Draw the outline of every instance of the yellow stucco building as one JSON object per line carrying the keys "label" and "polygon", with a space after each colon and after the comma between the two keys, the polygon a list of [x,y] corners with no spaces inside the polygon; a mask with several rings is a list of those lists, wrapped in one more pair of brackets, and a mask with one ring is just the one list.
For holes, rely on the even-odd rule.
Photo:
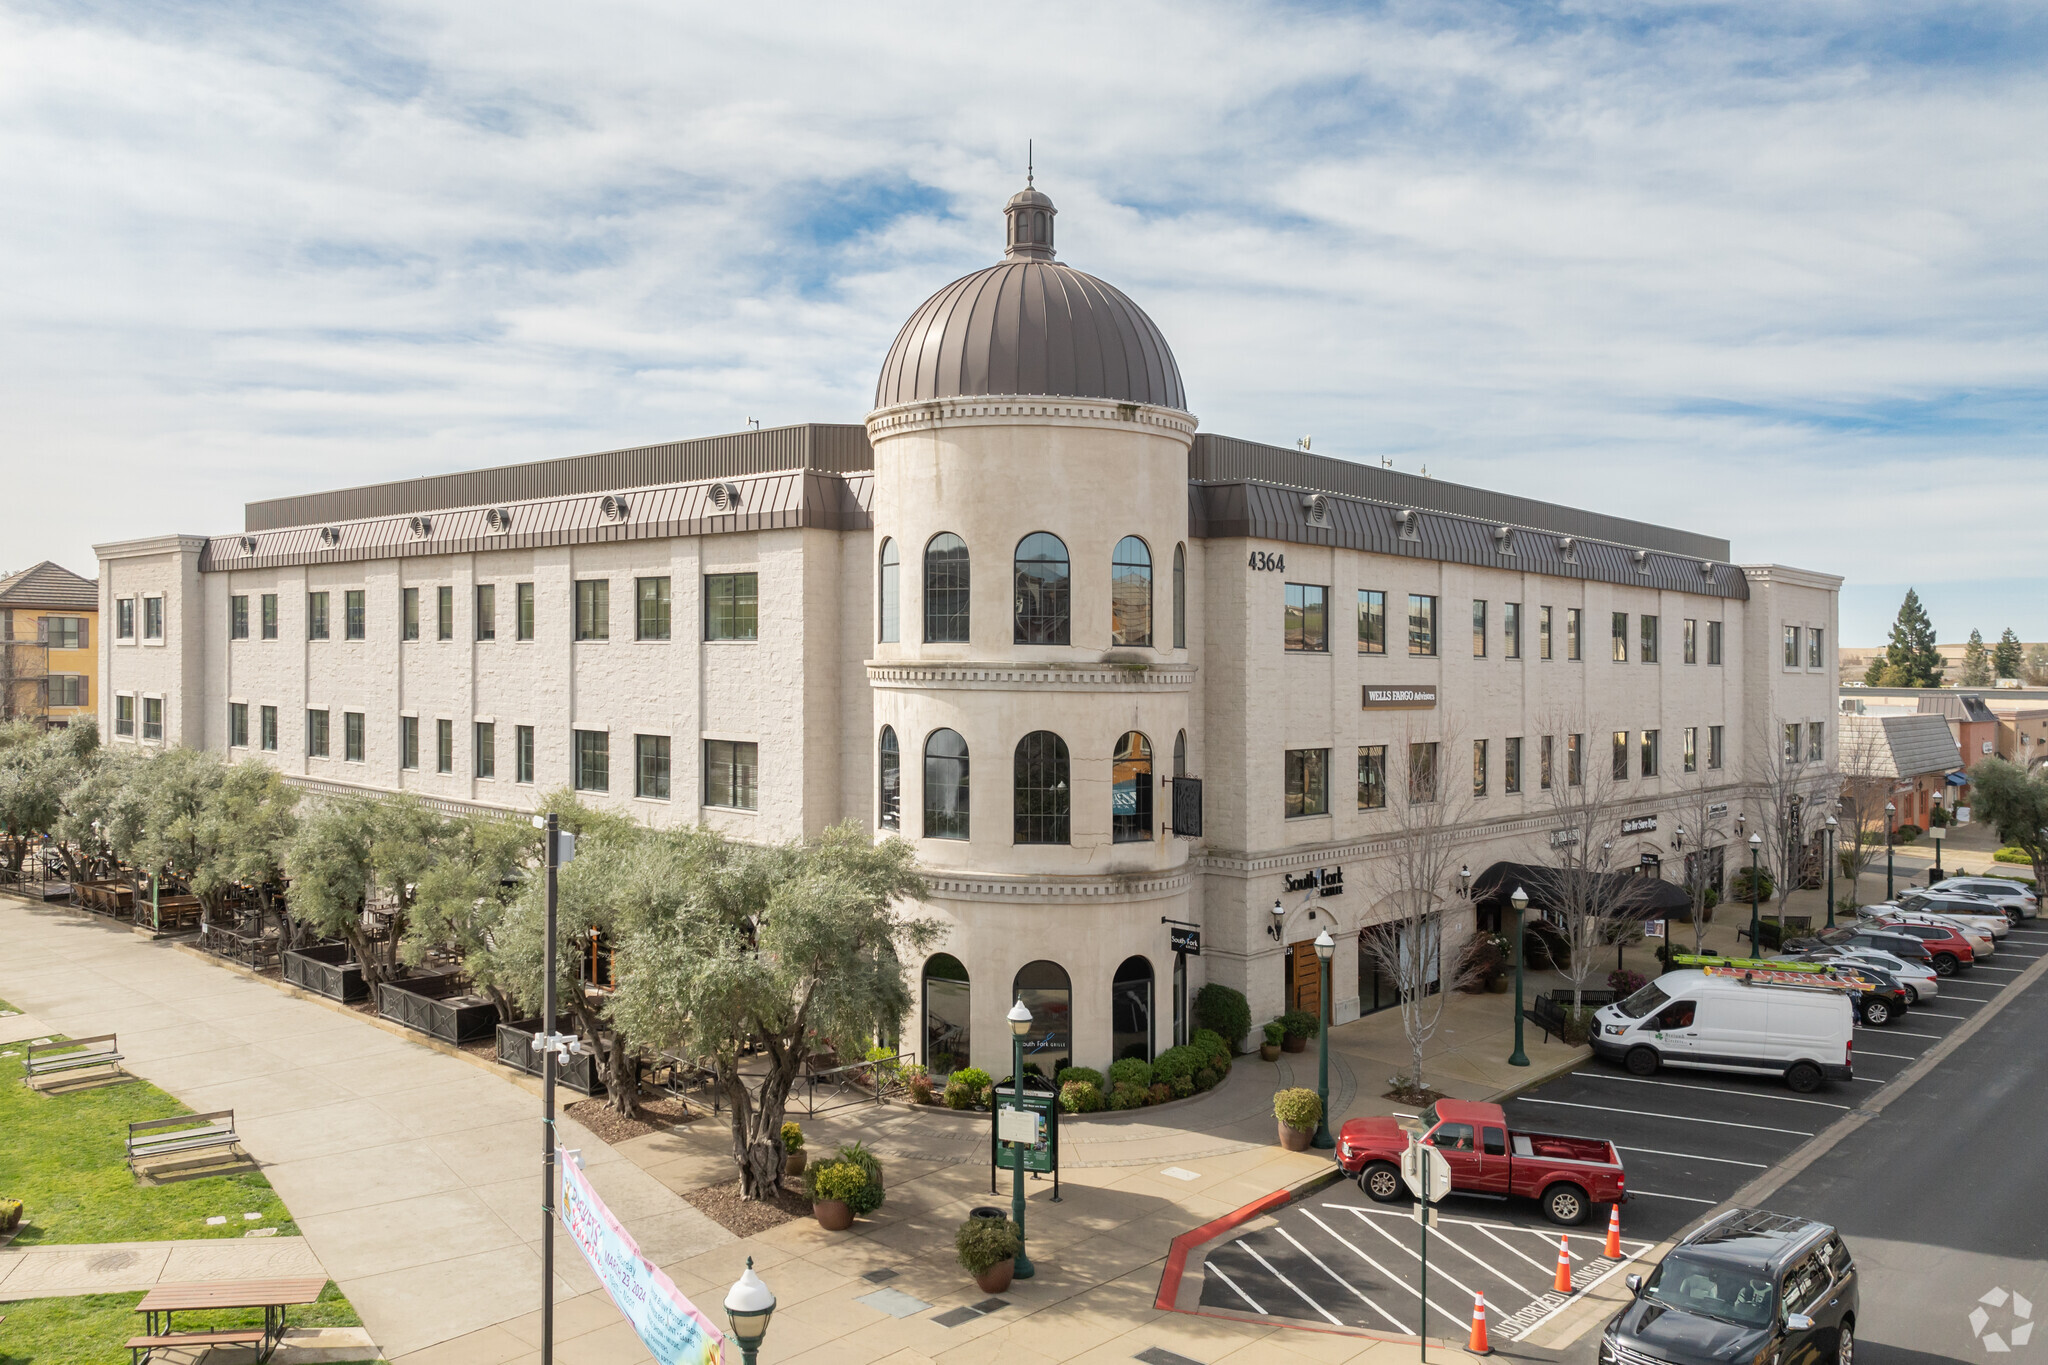
{"label": "yellow stucco building", "polygon": [[37,718],[54,725],[69,725],[74,718],[94,715],[97,703],[99,627],[97,581],[78,575],[48,560],[0,579],[0,719]]}

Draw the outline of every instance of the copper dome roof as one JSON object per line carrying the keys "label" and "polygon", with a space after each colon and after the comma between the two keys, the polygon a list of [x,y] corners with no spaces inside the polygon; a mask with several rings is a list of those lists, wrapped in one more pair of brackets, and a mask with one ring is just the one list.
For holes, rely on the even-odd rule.
{"label": "copper dome roof", "polygon": [[1005,261],[947,284],[919,307],[901,329],[882,368],[875,397],[876,409],[939,398],[993,395],[1046,395],[1117,400],[1186,410],[1185,394],[1173,355],[1158,327],[1131,298],[1101,280],[1052,260],[1051,200],[1029,188],[1012,199],[1004,212],[1011,218]]}

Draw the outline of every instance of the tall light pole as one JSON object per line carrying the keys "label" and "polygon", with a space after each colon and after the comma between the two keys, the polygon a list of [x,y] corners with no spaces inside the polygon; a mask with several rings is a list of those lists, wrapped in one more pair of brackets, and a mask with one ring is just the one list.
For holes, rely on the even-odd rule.
{"label": "tall light pole", "polygon": [[1942,863],[1942,847],[1947,827],[1930,821],[1929,834],[1934,843],[1935,857],[1934,882],[1942,881],[1944,874]]}
{"label": "tall light pole", "polygon": [[753,1259],[749,1256],[744,1273],[730,1289],[724,1301],[732,1336],[741,1349],[744,1365],[756,1365],[757,1354],[776,1306],[775,1296],[753,1270]]}
{"label": "tall light pole", "polygon": [[1761,834],[1751,834],[1749,839],[1752,855],[1751,901],[1752,909],[1751,933],[1752,955],[1762,957],[1759,940],[1760,930],[1760,852],[1762,841]]}
{"label": "tall light pole", "polygon": [[1837,861],[1836,844],[1838,821],[1831,813],[1826,819],[1825,823],[1828,839],[1827,895],[1826,927],[1832,929],[1835,925],[1835,870]]}
{"label": "tall light pole", "polygon": [[1329,1103],[1328,1058],[1331,1015],[1330,998],[1332,961],[1336,944],[1325,927],[1318,934],[1313,944],[1319,962],[1320,998],[1318,1093],[1320,1103],[1318,1124],[1311,1141],[1312,1148],[1327,1150],[1336,1146],[1327,1121]]}
{"label": "tall light pole", "polygon": [[[1025,1145],[1013,1143],[1013,1182],[1012,1221],[1017,1225],[1019,1244],[1014,1260],[1013,1279],[1030,1279],[1035,1273],[1035,1267],[1025,1254],[1025,1198],[1024,1181]],[[1006,1016],[1013,1034],[1013,1062],[1012,1081],[1015,1104],[1018,1112],[1026,1112],[1023,1103],[1023,1042],[1032,1025],[1031,1013],[1019,998]]]}
{"label": "tall light pole", "polygon": [[1515,911],[1515,931],[1510,945],[1514,966],[1515,993],[1514,1004],[1514,1049],[1508,1061],[1510,1065],[1524,1067],[1531,1065],[1524,1046],[1524,976],[1523,915],[1530,901],[1525,889],[1518,885],[1509,900]]}
{"label": "tall light pole", "polygon": [[1889,902],[1894,899],[1894,861],[1893,857],[1894,839],[1894,819],[1896,812],[1896,805],[1889,800],[1885,806],[1886,824],[1887,890],[1885,899]]}

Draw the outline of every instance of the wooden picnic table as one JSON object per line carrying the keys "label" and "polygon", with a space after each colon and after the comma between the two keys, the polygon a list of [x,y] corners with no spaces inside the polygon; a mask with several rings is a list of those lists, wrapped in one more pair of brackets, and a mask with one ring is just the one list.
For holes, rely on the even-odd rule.
{"label": "wooden picnic table", "polygon": [[179,1335],[171,1331],[174,1312],[261,1307],[266,1317],[257,1359],[267,1361],[281,1341],[285,1329],[287,1308],[317,1302],[327,1282],[323,1276],[252,1280],[159,1284],[147,1292],[134,1310],[145,1315],[147,1338],[155,1341]]}

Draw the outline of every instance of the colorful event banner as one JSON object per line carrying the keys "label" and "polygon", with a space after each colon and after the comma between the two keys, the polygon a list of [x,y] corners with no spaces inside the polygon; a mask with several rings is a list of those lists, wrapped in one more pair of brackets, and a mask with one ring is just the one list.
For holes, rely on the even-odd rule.
{"label": "colorful event banner", "polygon": [[562,1174],[560,1213],[564,1226],[653,1357],[663,1365],[720,1365],[722,1334],[678,1289],[666,1274],[640,1254],[637,1244],[603,1203],[568,1150],[558,1149],[558,1168]]}

